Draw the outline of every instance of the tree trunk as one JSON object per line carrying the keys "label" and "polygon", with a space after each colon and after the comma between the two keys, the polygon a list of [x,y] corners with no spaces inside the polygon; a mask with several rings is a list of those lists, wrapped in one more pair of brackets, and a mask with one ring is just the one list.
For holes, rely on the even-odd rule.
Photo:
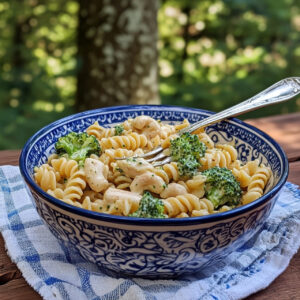
{"label": "tree trunk", "polygon": [[83,110],[114,105],[137,104],[159,104],[157,65],[158,54],[157,49],[157,20],[158,0],[121,0],[117,1],[109,0],[79,0],[80,5],[79,16],[78,41],[78,72],[76,110]]}
{"label": "tree trunk", "polygon": [[[30,24],[29,24],[31,16],[19,15],[17,12],[12,21],[14,22],[14,28],[12,40],[11,60],[11,64],[13,72],[13,79],[10,83],[11,87],[10,89],[18,89],[20,93],[18,97],[18,100],[21,105],[19,105],[14,109],[17,109],[20,113],[24,113],[25,105],[27,100],[30,93],[31,85],[23,81],[22,77],[25,71],[27,63],[25,54],[27,49],[25,44],[26,38],[30,31]],[[24,2],[19,0],[19,5],[24,8]],[[24,31],[24,27],[28,27],[26,31]]]}

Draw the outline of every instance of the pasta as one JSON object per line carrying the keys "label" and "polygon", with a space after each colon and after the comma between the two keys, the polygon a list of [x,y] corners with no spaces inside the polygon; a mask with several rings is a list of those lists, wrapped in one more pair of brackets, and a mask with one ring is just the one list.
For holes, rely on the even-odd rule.
{"label": "pasta", "polygon": [[138,134],[136,132],[132,133],[127,134],[129,135],[123,136],[115,136],[107,138],[102,138],[100,141],[100,145],[102,150],[105,150],[110,148],[115,149],[121,148],[125,148],[129,150],[135,150],[139,148],[143,148],[147,145],[148,141],[146,136],[143,134]]}
{"label": "pasta", "polygon": [[200,159],[204,169],[208,169],[216,166],[223,167],[231,169],[231,164],[235,162],[237,158],[237,152],[235,148],[233,146],[229,145],[217,145],[216,148],[212,148],[207,150],[204,157]]}
{"label": "pasta", "polygon": [[133,119],[128,119],[117,127],[111,128],[102,127],[97,121],[86,129],[87,135],[98,141],[101,149],[99,153],[88,156],[82,164],[66,155],[51,154],[46,163],[34,169],[34,179],[41,188],[52,196],[70,205],[97,212],[123,216],[128,216],[137,211],[140,205],[143,193],[147,191],[159,199],[163,205],[164,213],[168,218],[198,217],[216,213],[229,211],[236,206],[224,204],[217,206],[207,198],[206,189],[208,183],[204,171],[216,167],[229,169],[238,183],[242,191],[240,206],[256,200],[264,194],[264,190],[272,175],[271,169],[255,160],[243,164],[238,159],[238,153],[233,144],[215,144],[203,128],[194,133],[205,146],[206,150],[204,156],[199,158],[199,168],[196,174],[188,178],[181,178],[179,162],[171,162],[157,168],[142,158],[135,158],[159,146],[163,147],[166,154],[170,155],[169,148],[173,139],[177,137],[179,131],[189,126],[188,119],[177,125],[164,124],[147,116],[139,116]]}
{"label": "pasta", "polygon": [[201,175],[197,175],[192,178],[192,179],[185,181],[187,182],[182,181],[178,182],[185,187],[189,194],[190,193],[195,195],[199,198],[201,198],[204,196],[205,192],[204,185],[205,187],[205,177]]}
{"label": "pasta", "polygon": [[86,132],[90,135],[94,135],[97,139],[101,140],[102,138],[106,138],[111,137],[115,135],[115,129],[113,128],[105,128],[99,125],[97,121],[96,122],[87,128]]}
{"label": "pasta", "polygon": [[61,177],[65,178],[69,178],[70,177],[77,171],[78,171],[78,164],[75,160],[69,159],[68,161],[65,157],[61,157],[61,158],[52,159],[51,161],[51,165],[52,165],[55,171],[59,173]]}
{"label": "pasta", "polygon": [[163,200],[164,203],[165,211],[169,217],[175,217],[183,213],[188,213],[193,212],[194,215],[198,211],[206,210],[207,214],[212,213],[213,209],[213,204],[208,200],[204,198],[199,201],[198,197],[192,194],[186,194],[184,195],[180,195],[175,197],[171,197]]}
{"label": "pasta", "polygon": [[63,200],[72,200],[72,201],[76,200],[80,200],[82,195],[83,195],[83,191],[86,186],[85,173],[81,170],[76,170],[78,171],[74,172],[68,180],[66,187],[64,191]]}
{"label": "pasta", "polygon": [[263,165],[262,166],[258,168],[251,178],[246,192],[242,199],[243,204],[247,204],[257,199],[263,195],[263,191],[271,175],[271,170]]}
{"label": "pasta", "polygon": [[60,177],[59,173],[55,172],[55,170],[50,166],[46,164],[44,164],[40,167],[36,167],[35,170],[35,180],[37,183],[44,191],[53,190],[56,188],[57,182],[60,178]]}

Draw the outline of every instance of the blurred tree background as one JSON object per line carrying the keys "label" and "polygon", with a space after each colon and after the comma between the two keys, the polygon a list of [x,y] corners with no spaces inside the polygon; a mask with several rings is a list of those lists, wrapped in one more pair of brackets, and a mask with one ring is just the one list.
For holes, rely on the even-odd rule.
{"label": "blurred tree background", "polygon": [[[200,1],[178,0],[161,0],[158,10],[158,62],[159,88],[161,103],[196,107],[215,111],[219,111],[251,96],[275,82],[285,77],[300,75],[300,0],[251,0],[206,0]],[[0,149],[21,148],[26,140],[41,127],[59,118],[76,112],[77,79],[80,73],[80,63],[78,63],[78,28],[80,12],[80,0],[0,0]],[[274,114],[300,111],[300,98],[282,104],[273,106],[250,113],[242,117],[259,117]],[[107,101],[107,105],[115,105],[114,101]]]}

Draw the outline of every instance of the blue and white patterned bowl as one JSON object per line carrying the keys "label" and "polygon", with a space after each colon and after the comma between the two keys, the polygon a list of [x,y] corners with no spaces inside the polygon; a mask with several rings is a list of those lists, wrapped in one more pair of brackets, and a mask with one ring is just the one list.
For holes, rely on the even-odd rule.
{"label": "blue and white patterned bowl", "polygon": [[215,142],[221,142],[234,143],[238,151],[239,159],[244,162],[248,160],[258,159],[265,164],[271,167],[273,175],[271,181],[266,188],[267,192],[262,197],[247,205],[225,212],[208,216],[178,219],[140,219],[110,215],[89,211],[69,205],[45,193],[33,180],[33,168],[46,162],[48,157],[54,150],[54,144],[60,136],[64,135],[71,131],[83,131],[97,120],[102,125],[110,126],[142,114],[171,123],[181,121],[186,118],[192,123],[213,114],[203,110],[171,106],[125,106],[93,110],[73,115],[57,121],[43,128],[29,139],[22,152],[20,159],[20,168],[23,176],[31,190],[35,200],[37,210],[54,235],[63,243],[78,250],[85,259],[99,265],[105,273],[117,276],[135,276],[151,278],[173,278],[180,275],[192,273],[213,265],[215,261],[220,259],[244,244],[259,231],[272,210],[279,193],[288,176],[288,161],[281,147],[270,137],[256,128],[236,119],[216,124],[207,128],[207,132]]}

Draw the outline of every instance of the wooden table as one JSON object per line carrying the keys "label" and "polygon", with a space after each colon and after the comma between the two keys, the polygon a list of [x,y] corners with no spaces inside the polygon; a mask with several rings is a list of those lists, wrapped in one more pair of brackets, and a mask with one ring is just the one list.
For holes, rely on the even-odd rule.
{"label": "wooden table", "polygon": [[[300,185],[300,113],[250,120],[247,122],[266,132],[279,142],[287,154],[290,164],[290,170],[289,181]],[[26,282],[17,268],[15,264],[11,262],[5,251],[4,242],[0,234],[0,300],[24,300],[28,299],[32,300],[41,299],[40,295],[33,290]],[[267,299],[278,299],[283,300],[300,299],[300,250],[291,261],[287,269],[267,288],[247,298],[247,300]],[[9,150],[7,151],[0,151],[0,165],[18,165],[19,150]]]}

